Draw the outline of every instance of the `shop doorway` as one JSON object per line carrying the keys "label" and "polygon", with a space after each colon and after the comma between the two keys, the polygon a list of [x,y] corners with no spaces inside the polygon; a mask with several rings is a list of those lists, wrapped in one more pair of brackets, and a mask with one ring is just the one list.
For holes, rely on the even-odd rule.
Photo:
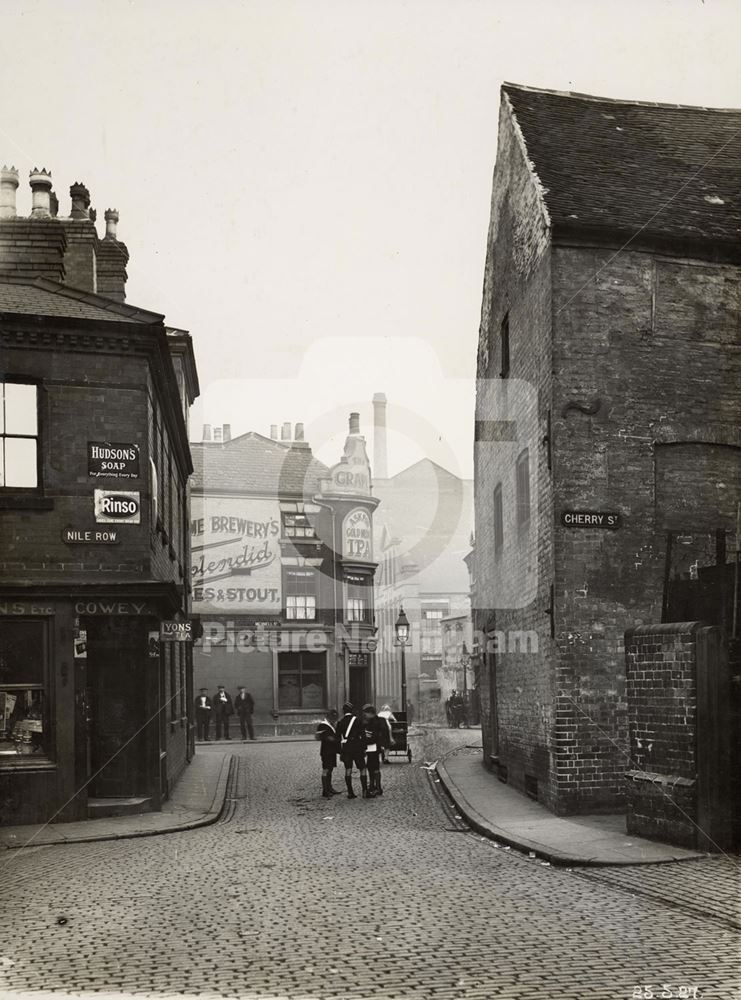
{"label": "shop doorway", "polygon": [[349,653],[349,668],[348,691],[350,703],[358,710],[365,704],[369,703],[371,697],[370,684],[370,664],[368,654],[360,653]]}
{"label": "shop doorway", "polygon": [[132,619],[86,619],[84,627],[87,634],[86,699],[88,707],[87,750],[90,783],[88,795],[92,798],[128,798],[145,794],[147,787],[146,750],[146,690],[147,630]]}

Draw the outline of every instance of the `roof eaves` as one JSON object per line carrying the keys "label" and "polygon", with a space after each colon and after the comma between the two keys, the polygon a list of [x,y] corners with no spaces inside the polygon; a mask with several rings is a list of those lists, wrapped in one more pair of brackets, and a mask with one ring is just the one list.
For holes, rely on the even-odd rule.
{"label": "roof eaves", "polygon": [[163,323],[164,315],[160,314],[102,296],[96,293],[89,292],[53,281],[47,278],[39,277],[32,281],[18,281],[19,284],[33,285],[55,294],[88,304],[138,322],[152,324]]}
{"label": "roof eaves", "polygon": [[515,134],[520,147],[527,170],[531,177],[545,224],[548,229],[552,229],[552,222],[545,198],[547,192],[537,172],[536,166],[530,158],[526,142],[508,94],[503,86],[501,91],[502,101],[506,104]]}
{"label": "roof eaves", "polygon": [[736,114],[740,112],[741,108],[724,108],[696,105],[689,105],[667,102],[654,102],[621,98],[614,98],[563,90],[543,88],[511,82],[504,82],[501,87],[502,91],[513,90],[528,93],[568,98],[602,104],[655,108],[671,110],[696,111]]}

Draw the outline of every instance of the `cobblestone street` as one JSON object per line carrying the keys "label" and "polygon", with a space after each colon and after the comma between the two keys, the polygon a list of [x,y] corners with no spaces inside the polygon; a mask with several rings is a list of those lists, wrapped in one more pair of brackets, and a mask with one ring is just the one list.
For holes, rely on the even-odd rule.
{"label": "cobblestone street", "polygon": [[107,992],[140,995],[359,1000],[366,998],[523,998],[620,1000],[637,996],[636,986],[651,986],[658,997],[662,986],[697,988],[699,998],[739,998],[736,872],[732,861],[712,859],[656,867],[570,870],[552,867],[468,832],[441,798],[431,773],[418,766],[451,746],[480,741],[479,733],[436,731],[414,741],[416,757],[411,766],[399,757],[383,770],[385,796],[372,800],[319,797],[318,749],[311,743],[235,744],[239,767],[224,817],[215,825],[191,832],[134,840],[8,851],[2,858],[5,918],[0,936],[0,996],[9,999],[25,991]]}

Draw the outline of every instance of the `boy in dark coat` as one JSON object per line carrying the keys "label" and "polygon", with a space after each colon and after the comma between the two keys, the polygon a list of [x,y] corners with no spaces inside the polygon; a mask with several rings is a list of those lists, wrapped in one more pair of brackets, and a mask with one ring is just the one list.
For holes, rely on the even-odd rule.
{"label": "boy in dark coat", "polygon": [[363,728],[366,747],[366,764],[370,779],[369,798],[382,795],[380,762],[383,750],[387,747],[389,739],[389,728],[385,719],[379,717],[374,706],[366,703],[362,711]]}
{"label": "boy in dark coat", "polygon": [[320,756],[322,767],[322,796],[328,798],[335,794],[339,794],[331,785],[332,772],[337,764],[338,739],[336,729],[338,714],[334,708],[327,712],[326,717],[318,725],[315,737],[321,743],[320,750]]}
{"label": "boy in dark coat", "polygon": [[338,723],[336,731],[340,742],[340,758],[345,768],[345,778],[348,798],[353,799],[357,797],[353,791],[352,780],[353,763],[359,770],[363,797],[368,798],[368,783],[365,754],[365,741],[362,721],[354,712],[353,706],[347,702],[343,706],[343,716]]}

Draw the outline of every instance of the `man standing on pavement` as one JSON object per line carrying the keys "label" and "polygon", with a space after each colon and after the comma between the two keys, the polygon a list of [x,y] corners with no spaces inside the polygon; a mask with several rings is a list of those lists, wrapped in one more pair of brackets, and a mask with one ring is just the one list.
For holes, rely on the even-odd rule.
{"label": "man standing on pavement", "polygon": [[230,740],[229,731],[229,718],[233,713],[233,706],[231,697],[226,691],[224,686],[220,685],[214,699],[214,707],[216,730],[216,740],[221,740],[223,730],[225,740]]}
{"label": "man standing on pavement", "polygon": [[366,767],[364,731],[362,722],[354,713],[353,705],[346,702],[343,706],[343,716],[337,726],[337,733],[340,743],[340,757],[345,768],[345,778],[348,798],[353,799],[357,797],[353,791],[352,780],[353,763],[359,770],[363,797],[368,798],[368,781]]}
{"label": "man standing on pavement", "polygon": [[320,755],[322,767],[322,796],[327,798],[339,793],[331,786],[332,770],[336,767],[337,761],[338,738],[336,730],[338,714],[334,708],[327,712],[326,718],[318,724],[315,738],[321,742]]}
{"label": "man standing on pavement", "polygon": [[367,704],[363,707],[362,714],[363,729],[366,748],[366,764],[370,781],[370,785],[367,797],[373,797],[383,794],[381,783],[380,761],[383,750],[388,744],[389,729],[386,720],[380,717],[376,712],[375,706]]}
{"label": "man standing on pavement", "polygon": [[211,700],[208,696],[207,692],[207,688],[201,688],[199,694],[195,700],[195,710],[197,729],[197,739],[200,741],[209,741],[209,731],[212,708]]}
{"label": "man standing on pavement", "polygon": [[242,740],[246,742],[248,731],[250,740],[255,740],[254,730],[252,718],[254,710],[254,700],[251,694],[243,686],[239,688],[239,692],[234,701],[235,710],[240,722]]}

